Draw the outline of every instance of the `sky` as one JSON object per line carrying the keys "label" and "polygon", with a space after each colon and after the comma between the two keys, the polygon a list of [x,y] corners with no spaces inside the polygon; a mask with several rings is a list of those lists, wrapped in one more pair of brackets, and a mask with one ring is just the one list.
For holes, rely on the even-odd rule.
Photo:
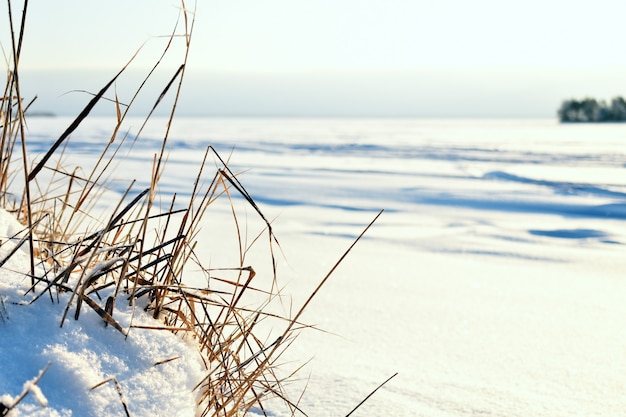
{"label": "sky", "polygon": [[[199,0],[180,112],[199,115],[256,116],[380,116],[455,117],[553,117],[562,99],[589,96],[606,99],[626,93],[626,52],[621,42],[626,3],[615,0],[584,1],[530,0],[523,2],[488,0],[232,0]],[[132,68],[138,80],[159,56],[178,19],[181,3],[175,0],[110,0],[105,3],[74,0],[30,1],[23,55],[20,64],[28,93],[38,95],[38,109],[52,108],[60,113],[76,111],[86,99],[85,94],[67,92],[74,90],[97,91],[144,44]],[[181,58],[181,52],[163,65],[165,81],[175,70]],[[1,44],[6,52],[10,46],[7,25],[2,25]],[[14,14],[19,14],[22,2],[14,2]],[[182,52],[182,37],[172,47]],[[0,16],[6,16],[6,4],[0,5]],[[186,6],[193,9],[194,3],[187,0]]]}

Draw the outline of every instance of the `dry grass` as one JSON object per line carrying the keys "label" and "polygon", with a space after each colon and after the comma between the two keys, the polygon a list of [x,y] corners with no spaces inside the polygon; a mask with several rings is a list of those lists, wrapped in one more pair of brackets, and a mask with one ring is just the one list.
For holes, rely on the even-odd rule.
{"label": "dry grass", "polygon": [[[35,302],[67,300],[60,326],[67,320],[78,320],[85,309],[94,310],[107,326],[112,326],[125,336],[139,328],[173,332],[196,342],[206,367],[206,377],[197,384],[199,407],[203,416],[232,416],[247,412],[253,407],[264,410],[263,401],[271,397],[280,397],[293,414],[304,413],[285,394],[282,384],[293,373],[277,372],[278,360],[303,325],[298,323],[301,314],[331,273],[324,280],[294,317],[282,317],[264,308],[281,295],[276,280],[274,252],[279,245],[270,223],[223,158],[211,146],[207,149],[184,208],[177,208],[176,195],[166,204],[157,204],[163,200],[157,189],[166,163],[168,138],[182,84],[194,26],[194,14],[182,1],[180,23],[168,39],[161,56],[124,105],[110,89],[133,62],[134,57],[91,98],[83,110],[43,155],[32,161],[28,151],[28,107],[20,92],[19,69],[27,2],[22,17],[9,16],[10,22],[21,21],[20,28],[11,26],[12,42],[4,93],[0,103],[0,205],[17,216],[24,226],[23,234],[13,237],[30,250],[30,282]],[[270,261],[273,267],[269,288],[257,288],[255,268],[245,263],[246,246],[233,208],[240,249],[239,264],[218,271],[206,268],[194,253],[201,222],[211,204],[221,198],[232,202],[231,193],[239,193],[264,224]],[[160,151],[154,158],[149,187],[137,190],[133,182],[104,217],[95,215],[110,198],[109,183],[116,162],[125,149],[132,148],[124,133],[127,116],[138,94],[151,94],[145,86],[160,69],[161,60],[183,44],[181,63],[160,91],[154,93],[154,103],[133,141],[137,140],[156,109],[168,102],[169,120],[165,127]],[[92,109],[107,99],[117,120],[111,128],[110,140],[103,145],[100,157],[93,166],[68,168],[61,162],[71,140]],[[154,325],[122,324],[116,319],[116,312],[121,305],[145,309],[156,319]],[[187,285],[185,279],[190,267],[204,271],[208,285],[200,288]],[[282,334],[268,341],[266,334],[257,331],[260,323],[272,320]],[[250,293],[265,295],[265,300],[252,309],[241,300]],[[215,161],[215,170],[207,170],[208,161]],[[122,403],[126,404],[118,383],[111,379],[116,384]]]}
{"label": "dry grass", "polygon": [[38,375],[24,384],[22,391],[16,398],[11,401],[11,404],[5,404],[0,401],[0,417],[7,416],[11,410],[24,400],[24,399],[28,394],[32,394],[40,405],[44,407],[47,405],[47,400],[39,388],[38,383],[47,371],[51,363],[48,363],[38,374]]}

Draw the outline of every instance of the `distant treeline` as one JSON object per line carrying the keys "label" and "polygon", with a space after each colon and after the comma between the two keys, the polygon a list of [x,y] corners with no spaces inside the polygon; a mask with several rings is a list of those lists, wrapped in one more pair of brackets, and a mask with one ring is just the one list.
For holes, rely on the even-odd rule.
{"label": "distant treeline", "polygon": [[612,99],[609,106],[603,99],[599,101],[593,98],[587,98],[580,100],[567,100],[563,101],[558,111],[558,116],[561,122],[622,122],[626,121],[626,101],[620,96]]}

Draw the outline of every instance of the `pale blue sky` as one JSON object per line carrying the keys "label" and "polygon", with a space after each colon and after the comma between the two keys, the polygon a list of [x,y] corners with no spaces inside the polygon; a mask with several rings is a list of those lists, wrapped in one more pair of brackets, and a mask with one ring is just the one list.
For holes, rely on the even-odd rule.
{"label": "pale blue sky", "polygon": [[[259,115],[466,116],[553,116],[560,99],[590,95],[606,99],[626,92],[626,52],[622,44],[626,2],[614,0],[579,1],[545,0],[510,1],[498,0],[199,0],[183,111],[199,114]],[[137,67],[147,66],[157,58],[165,40],[154,37],[169,34],[174,26],[180,4],[177,0],[109,0],[105,2],[78,0],[30,0],[25,49],[20,68],[40,97],[40,104],[71,109],[74,98],[59,95],[72,89],[97,89],[144,41],[149,41],[137,61]],[[1,44],[7,49],[6,24],[2,24]],[[0,7],[1,16],[7,16],[4,2]],[[175,68],[177,60],[165,64]]]}

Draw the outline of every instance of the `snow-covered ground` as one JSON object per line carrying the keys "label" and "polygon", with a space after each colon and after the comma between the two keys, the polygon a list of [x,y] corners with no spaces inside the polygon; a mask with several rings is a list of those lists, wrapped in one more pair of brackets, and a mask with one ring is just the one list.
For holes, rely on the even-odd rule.
{"label": "snow-covered ground", "polygon": [[[388,376],[399,373],[353,414],[407,416],[558,416],[622,415],[626,409],[626,302],[624,243],[626,239],[626,131],[622,125],[560,125],[551,120],[267,119],[177,119],[173,129],[168,167],[160,189],[165,193],[188,188],[196,173],[195,165],[207,145],[214,145],[229,162],[267,217],[272,219],[280,243],[279,280],[293,300],[293,309],[300,305],[380,208],[385,213],[335,272],[307,310],[302,320],[325,331],[304,330],[285,356],[285,361],[310,361],[290,389],[296,399],[307,385],[299,405],[310,415],[345,415]],[[48,416],[69,408],[68,391],[92,402],[72,415],[99,415],[107,400],[120,406],[113,385],[89,392],[89,388],[114,373],[121,385],[168,382],[181,389],[195,377],[193,354],[154,368],[153,363],[181,353],[153,349],[149,338],[130,337],[123,353],[116,342],[108,351],[107,340],[121,335],[90,322],[89,316],[58,329],[51,304],[42,299],[29,308],[7,305],[9,319],[0,324],[0,392],[13,396],[49,361],[54,362],[39,384],[50,405],[42,412],[31,397],[25,404]],[[233,231],[227,208],[219,206],[207,217],[197,253],[211,265],[227,265],[235,253],[220,237]],[[145,180],[160,137],[157,122],[136,142],[134,156],[116,169],[116,178]],[[110,125],[94,118],[73,135],[66,163],[90,164]],[[30,123],[31,153],[43,148],[68,124],[66,119],[33,119]],[[268,262],[250,251],[249,260],[260,275],[270,273]],[[145,397],[128,400],[139,409],[159,404],[147,387]],[[74,355],[85,355],[93,364],[93,369],[72,369]],[[255,235],[255,213],[250,209],[242,217],[249,220],[251,240]],[[170,406],[182,412],[190,393],[181,393],[181,403]],[[0,285],[2,298],[18,296]],[[188,346],[172,342],[167,345],[185,352]],[[28,309],[48,310],[43,319]],[[72,338],[77,325],[88,329]],[[118,191],[124,191],[128,181],[120,181]]]}
{"label": "snow-covered ground", "polygon": [[[63,311],[69,300],[69,293],[53,302],[46,296],[32,304],[28,304],[34,297],[32,292],[23,296],[31,281],[22,274],[29,270],[28,252],[23,247],[0,268],[0,329],[2,337],[0,347],[0,401],[10,406],[23,389],[31,390],[31,380],[49,365],[37,385],[48,407],[42,410],[32,390],[10,415],[15,416],[84,416],[125,415],[123,403],[127,405],[131,416],[153,416],[158,415],[191,416],[195,414],[196,394],[193,389],[203,376],[201,359],[196,348],[169,332],[134,329],[126,340],[124,335],[111,327],[105,327],[103,321],[92,311],[85,311],[80,320],[69,319],[60,327]],[[0,227],[3,243],[0,249],[0,259],[4,259],[17,242],[6,239],[25,229],[10,214],[0,210]],[[131,309],[120,303],[115,318],[127,329],[131,319]],[[136,309],[134,324],[155,325],[154,321],[140,309]],[[124,386],[124,400],[119,397],[115,382]]]}

